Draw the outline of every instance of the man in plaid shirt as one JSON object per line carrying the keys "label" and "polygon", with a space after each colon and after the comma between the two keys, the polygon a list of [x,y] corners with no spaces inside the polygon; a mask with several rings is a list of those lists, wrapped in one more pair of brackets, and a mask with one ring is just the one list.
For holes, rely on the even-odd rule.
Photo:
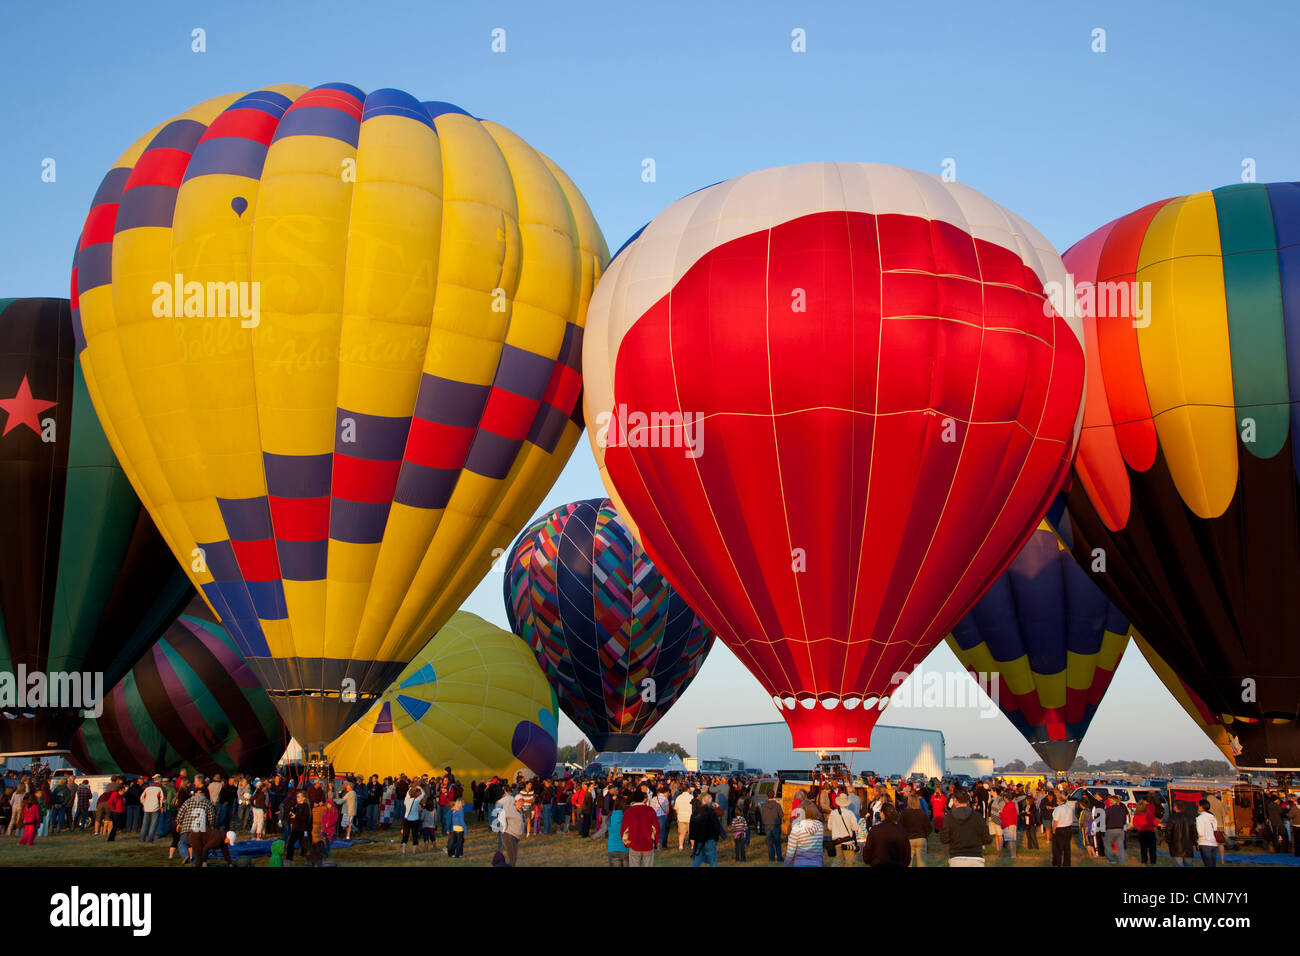
{"label": "man in plaid shirt", "polygon": [[205,789],[199,786],[181,807],[178,814],[177,829],[180,834],[187,837],[193,862],[200,863],[205,852],[202,847],[204,836],[207,830],[215,829],[216,821],[216,811]]}

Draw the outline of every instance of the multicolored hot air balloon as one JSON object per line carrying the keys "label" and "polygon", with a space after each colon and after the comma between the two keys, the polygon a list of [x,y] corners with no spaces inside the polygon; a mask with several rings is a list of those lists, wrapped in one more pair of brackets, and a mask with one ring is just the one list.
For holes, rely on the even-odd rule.
{"label": "multicolored hot air balloon", "polygon": [[559,695],[560,706],[599,751],[634,752],[647,732],[685,692],[713,643],[713,634],[659,573],[633,537],[609,499],[591,499],[561,506],[538,519],[522,533],[510,552],[504,589],[506,609],[512,630],[529,645]]}
{"label": "multicolored hot air balloon", "polygon": [[1299,770],[1300,764],[1300,499],[1297,486],[1300,422],[1293,403],[1300,399],[1300,183],[1240,184],[1158,202],[1106,224],[1066,252],[1085,329],[1089,375],[1083,431],[1062,533],[1086,567],[1105,566],[1094,578],[1175,673],[1228,729],[1241,770]]}
{"label": "multicolored hot air balloon", "polygon": [[[92,407],[76,357],[69,303],[61,299],[0,299],[0,499],[5,505],[0,511],[0,755],[63,753],[88,707],[123,675],[182,609],[193,593],[117,462]],[[58,690],[77,688],[79,699],[53,699],[53,675],[61,675]],[[44,700],[30,696],[41,686],[27,680],[38,672],[46,676]]]}
{"label": "multicolored hot air balloon", "polygon": [[1090,579],[1045,520],[1005,570],[946,639],[959,661],[974,673],[997,676],[997,704],[1051,769],[1061,774],[1072,767],[1079,747],[1128,644],[1130,628],[1127,620]]}
{"label": "multicolored hot air balloon", "polygon": [[388,88],[369,93],[338,83],[318,87],[280,86],[208,100],[143,135],[106,174],[85,222],[72,273],[74,320],[87,387],[126,472],[172,548],[278,706],[294,736],[310,750],[331,740],[367,708],[465,598],[536,508],[575,446],[580,427],[580,352],[587,302],[607,257],[603,238],[581,194],[557,166],[503,126]]}
{"label": "multicolored hot air balloon", "polygon": [[288,739],[281,719],[225,628],[215,622],[205,603],[197,597],[126,676],[106,696],[101,717],[85,721],[71,745],[72,761],[79,771],[94,773],[172,774],[183,768],[202,775],[271,772]]}
{"label": "multicolored hot air balloon", "polygon": [[470,780],[496,775],[511,779],[520,769],[548,778],[556,765],[558,715],[555,694],[527,648],[513,635],[468,612],[458,611],[416,656],[368,713],[326,750],[337,771],[386,776],[427,773],[438,775],[449,765],[457,777]]}
{"label": "multicolored hot air balloon", "polygon": [[1067,473],[1076,440],[1084,375],[1081,327],[1052,309],[1046,293],[1065,280],[1060,257],[1036,229],[968,187],[887,165],[817,163],[754,172],[693,193],[663,211],[615,256],[593,299],[583,354],[585,416],[606,489],[663,575],[764,685],[788,722],[796,749],[867,750],[881,704],[897,678],[945,636],[1022,547]]}

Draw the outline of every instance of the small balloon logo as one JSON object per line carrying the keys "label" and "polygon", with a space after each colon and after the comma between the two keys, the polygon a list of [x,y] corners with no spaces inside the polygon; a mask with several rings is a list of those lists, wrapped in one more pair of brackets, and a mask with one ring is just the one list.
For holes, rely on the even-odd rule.
{"label": "small balloon logo", "polygon": [[248,202],[245,198],[237,196],[230,201],[231,208],[236,212],[237,216],[242,217],[243,212],[248,208]]}

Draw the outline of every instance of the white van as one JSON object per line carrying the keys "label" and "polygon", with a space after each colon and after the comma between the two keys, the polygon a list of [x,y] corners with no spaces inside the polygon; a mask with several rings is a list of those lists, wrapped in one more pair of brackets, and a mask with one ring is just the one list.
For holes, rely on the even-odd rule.
{"label": "white van", "polygon": [[1069,799],[1077,803],[1083,796],[1087,796],[1091,802],[1098,799],[1103,800],[1110,795],[1115,797],[1127,808],[1128,822],[1130,826],[1138,803],[1158,793],[1157,789],[1149,787],[1120,785],[1091,784],[1078,787],[1070,794]]}

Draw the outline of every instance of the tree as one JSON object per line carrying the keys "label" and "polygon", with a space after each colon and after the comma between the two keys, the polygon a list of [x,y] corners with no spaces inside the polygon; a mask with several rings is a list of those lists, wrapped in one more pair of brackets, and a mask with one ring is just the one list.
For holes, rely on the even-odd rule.
{"label": "tree", "polygon": [[648,752],[656,754],[675,754],[684,760],[690,756],[687,750],[680,744],[673,742],[660,741],[650,748]]}
{"label": "tree", "polygon": [[562,746],[557,749],[557,762],[562,764],[567,763],[572,763],[584,766],[594,758],[595,752],[585,738],[580,740],[578,744]]}

